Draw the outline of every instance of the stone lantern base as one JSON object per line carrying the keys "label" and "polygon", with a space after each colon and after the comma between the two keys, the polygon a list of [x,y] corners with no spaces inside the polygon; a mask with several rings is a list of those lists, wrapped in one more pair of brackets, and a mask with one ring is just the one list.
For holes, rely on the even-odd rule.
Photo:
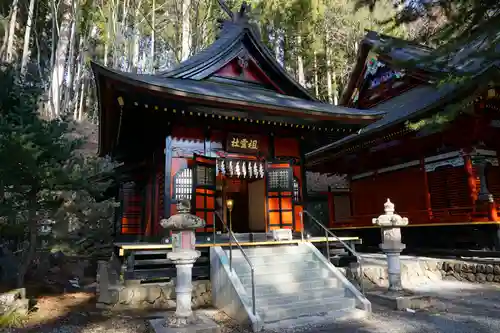
{"label": "stone lantern base", "polygon": [[168,314],[166,318],[162,318],[150,320],[151,327],[154,333],[221,333],[221,330],[217,323],[216,323],[211,319],[206,316],[201,314],[197,314],[193,315],[189,323],[181,326],[182,327],[174,327],[169,325],[168,323],[173,321],[177,318],[175,314],[171,313],[173,314]]}

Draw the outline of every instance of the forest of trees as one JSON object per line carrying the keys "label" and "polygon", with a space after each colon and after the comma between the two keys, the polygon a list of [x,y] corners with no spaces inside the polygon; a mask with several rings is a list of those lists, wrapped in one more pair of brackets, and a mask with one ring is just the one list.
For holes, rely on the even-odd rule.
{"label": "forest of trees", "polygon": [[[25,79],[39,81],[44,90],[42,114],[50,120],[65,114],[78,121],[85,119],[95,122],[97,118],[93,82],[88,60],[98,61],[107,66],[125,71],[141,73],[152,73],[172,66],[196,53],[214,41],[218,28],[217,19],[227,19],[217,0],[14,0],[0,4],[0,59],[5,63],[12,64]],[[377,4],[373,13],[365,7],[355,12],[355,2],[347,0],[249,0],[252,7],[251,17],[259,27],[264,40],[285,68],[296,77],[299,82],[322,100],[336,104],[355,59],[358,44],[367,29],[382,31],[403,37],[411,37],[412,29],[401,26],[387,30],[388,25],[379,22],[390,21],[396,12],[391,0],[384,0]],[[233,9],[241,5],[240,1],[233,0],[226,3]]]}

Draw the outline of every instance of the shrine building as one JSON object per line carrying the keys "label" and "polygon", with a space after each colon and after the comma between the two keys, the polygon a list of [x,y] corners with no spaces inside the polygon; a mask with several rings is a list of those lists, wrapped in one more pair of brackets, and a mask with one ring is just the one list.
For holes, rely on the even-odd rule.
{"label": "shrine building", "polygon": [[206,227],[198,233],[211,233],[225,230],[217,215],[228,224],[227,200],[233,201],[232,228],[237,233],[262,233],[277,229],[292,229],[295,233],[301,230],[299,214],[307,201],[305,169],[305,154],[314,149],[338,140],[381,118],[384,112],[335,106],[319,101],[292,78],[276,60],[274,55],[263,43],[256,27],[250,23],[244,9],[223,23],[217,39],[212,45],[171,69],[152,74],[128,73],[91,63],[97,85],[99,105],[99,156],[109,155],[121,163],[117,170],[114,194],[121,204],[116,219],[116,241],[158,240],[164,235],[159,221],[174,214],[179,199],[191,200],[193,213],[206,220]]}
{"label": "shrine building", "polygon": [[[327,205],[329,209],[328,225],[338,236],[361,236],[365,245],[377,246],[380,241],[380,230],[371,220],[383,213],[382,208],[388,197],[394,203],[398,214],[409,218],[409,226],[402,230],[404,242],[416,248],[499,248],[500,169],[498,159],[500,148],[500,86],[498,57],[489,58],[474,53],[486,47],[482,34],[468,44],[446,44],[449,56],[435,57],[437,50],[369,31],[360,45],[357,61],[341,101],[342,106],[386,114],[383,118],[377,120],[357,131],[306,154],[307,167],[316,172],[347,175],[348,185],[344,191],[333,190],[328,193]],[[453,122],[443,122],[440,113],[453,114]],[[465,79],[441,84],[451,74]],[[447,60],[446,66],[439,66],[429,59]]]}

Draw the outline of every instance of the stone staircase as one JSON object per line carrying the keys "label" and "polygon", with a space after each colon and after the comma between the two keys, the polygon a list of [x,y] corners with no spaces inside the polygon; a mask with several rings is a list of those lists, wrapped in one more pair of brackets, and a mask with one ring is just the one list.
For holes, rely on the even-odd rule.
{"label": "stone staircase", "polygon": [[[371,312],[370,303],[348,281],[314,246],[308,243],[303,244],[257,247],[247,247],[245,251],[255,268],[256,304],[257,315],[265,326],[283,320],[327,314],[330,319],[344,317],[353,312],[359,312],[356,308]],[[233,248],[233,269],[245,291],[245,302],[250,309],[252,305],[252,284],[251,269],[239,249]],[[229,259],[229,250],[225,248],[225,253]]]}

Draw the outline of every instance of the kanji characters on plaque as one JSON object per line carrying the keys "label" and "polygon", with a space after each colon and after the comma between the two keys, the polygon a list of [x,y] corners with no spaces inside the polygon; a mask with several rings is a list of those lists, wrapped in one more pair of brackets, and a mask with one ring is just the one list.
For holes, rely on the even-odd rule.
{"label": "kanji characters on plaque", "polygon": [[228,143],[227,147],[229,151],[234,151],[243,152],[254,153],[258,152],[259,148],[259,140],[254,137],[243,135],[229,134],[228,139]]}

